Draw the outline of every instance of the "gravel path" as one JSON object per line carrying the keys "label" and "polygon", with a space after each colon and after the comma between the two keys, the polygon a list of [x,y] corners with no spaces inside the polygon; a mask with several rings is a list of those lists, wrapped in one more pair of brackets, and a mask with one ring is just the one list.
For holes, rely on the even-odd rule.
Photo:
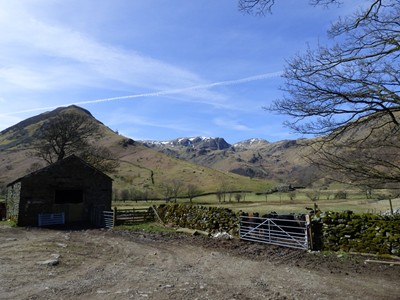
{"label": "gravel path", "polygon": [[82,230],[70,231],[33,228],[29,229],[0,226],[0,299],[184,299],[305,299],[400,299],[400,265],[364,264],[366,257],[326,255],[234,240],[220,240],[199,236],[193,236],[182,234],[154,234],[131,231],[107,230]]}

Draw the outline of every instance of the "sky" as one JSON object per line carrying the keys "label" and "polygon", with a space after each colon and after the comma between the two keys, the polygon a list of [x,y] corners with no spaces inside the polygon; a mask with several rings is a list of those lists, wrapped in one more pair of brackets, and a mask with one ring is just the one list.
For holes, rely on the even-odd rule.
{"label": "sky", "polygon": [[282,125],[289,117],[264,110],[284,93],[279,89],[285,84],[281,76],[288,59],[310,47],[334,42],[327,38],[326,32],[333,21],[356,10],[359,4],[355,0],[347,1],[340,7],[316,7],[309,5],[307,0],[278,0],[271,15],[254,16],[238,11],[237,0],[113,0],[0,0],[0,131],[30,117],[63,106],[75,104],[89,110],[92,115],[111,129],[135,140],[169,140],[177,138],[198,136],[221,137],[231,144],[253,138],[261,138],[272,142],[300,137]]}

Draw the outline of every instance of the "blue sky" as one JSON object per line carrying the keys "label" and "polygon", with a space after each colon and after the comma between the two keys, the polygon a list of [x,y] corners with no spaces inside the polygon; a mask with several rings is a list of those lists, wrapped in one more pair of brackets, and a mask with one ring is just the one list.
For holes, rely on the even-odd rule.
{"label": "blue sky", "polygon": [[279,88],[283,83],[280,76],[285,64],[285,60],[311,46],[330,43],[325,33],[337,16],[351,14],[358,6],[357,1],[347,1],[341,8],[310,7],[307,0],[281,0],[275,5],[273,14],[262,17],[251,16],[238,12],[236,0],[142,0],[68,0],[22,0],[18,1],[0,0],[0,131],[27,118],[60,106],[76,104],[88,110],[108,127],[136,140],[167,140],[180,137],[201,136],[222,137],[232,143],[256,137],[272,141],[299,138],[281,124],[286,118],[261,109],[283,95]]}

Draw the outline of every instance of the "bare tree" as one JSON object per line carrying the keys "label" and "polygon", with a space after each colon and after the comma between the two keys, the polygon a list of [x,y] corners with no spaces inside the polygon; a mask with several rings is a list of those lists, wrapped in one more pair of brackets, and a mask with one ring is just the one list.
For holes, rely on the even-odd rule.
{"label": "bare tree", "polygon": [[86,116],[78,113],[71,113],[65,112],[57,115],[42,125],[37,134],[36,150],[35,155],[41,158],[49,164],[52,164],[72,154],[77,155],[89,163],[101,170],[107,172],[113,172],[119,166],[119,162],[113,158],[111,152],[105,148],[89,142],[100,136],[98,124]]}
{"label": "bare tree", "polygon": [[397,185],[400,180],[400,160],[398,154],[400,150],[400,142],[399,129],[396,124],[390,126],[387,124],[381,128],[377,128],[371,125],[368,129],[358,130],[349,130],[334,139],[323,138],[312,145],[313,151],[308,158],[322,170],[333,175],[334,180],[364,187],[368,187],[368,191],[374,188],[392,188]]}
{"label": "bare tree", "polygon": [[179,180],[175,179],[171,181],[172,195],[176,204],[177,200],[177,199],[182,190],[183,186],[183,182]]}
{"label": "bare tree", "polygon": [[[240,12],[241,11],[242,11],[246,13],[258,15],[264,15],[267,13],[272,13],[272,9],[274,5],[275,5],[277,1],[275,0],[239,0],[238,4]],[[341,5],[339,0],[309,0],[311,1],[307,1],[312,5],[323,5],[328,6],[331,4]]]}
{"label": "bare tree", "polygon": [[329,32],[330,36],[339,40],[333,47],[320,46],[315,49],[309,49],[306,53],[297,55],[289,61],[283,76],[286,80],[283,90],[285,94],[283,99],[277,100],[270,109],[293,117],[292,121],[286,122],[287,126],[299,133],[306,134],[322,135],[334,133],[338,135],[350,129],[370,122],[371,119],[380,119],[385,116],[385,123],[399,125],[399,119],[395,112],[400,112],[400,98],[399,94],[400,76],[399,60],[400,50],[400,2],[388,0],[387,5],[383,6],[376,4],[368,9],[350,17],[338,20],[331,28]]}
{"label": "bare tree", "polygon": [[90,144],[85,150],[80,153],[80,157],[82,158],[90,164],[94,166],[98,169],[104,172],[108,172],[110,173],[115,171],[120,165],[119,160],[115,159],[113,155],[109,149],[102,146]]}
{"label": "bare tree", "polygon": [[172,188],[170,184],[168,183],[163,183],[160,185],[160,189],[163,197],[166,202],[169,202],[172,197]]}
{"label": "bare tree", "polygon": [[222,180],[216,194],[219,201],[220,203],[221,201],[226,202],[226,195],[228,192],[230,188],[229,187],[229,182],[225,180]]}
{"label": "bare tree", "polygon": [[130,195],[130,191],[128,189],[124,189],[120,191],[119,198],[121,200],[124,202],[131,199]]}
{"label": "bare tree", "polygon": [[313,190],[306,192],[306,197],[310,199],[310,200],[314,202],[318,200],[319,200],[320,194],[320,190],[314,189]]}
{"label": "bare tree", "polygon": [[165,200],[168,202],[172,199],[174,199],[175,204],[177,201],[177,199],[182,190],[183,184],[183,182],[179,180],[175,179],[166,182],[161,185],[161,189]]}
{"label": "bare tree", "polygon": [[60,113],[42,125],[38,132],[37,139],[37,155],[48,163],[51,164],[61,160],[71,154],[79,152],[88,147],[88,139],[98,133],[98,125],[94,122],[83,115],[75,113]]}
{"label": "bare tree", "polygon": [[200,189],[195,185],[193,184],[188,184],[186,188],[187,188],[187,195],[190,201],[191,204],[193,199],[193,198],[201,193]]}
{"label": "bare tree", "polygon": [[296,192],[294,191],[289,191],[288,194],[291,201],[294,201],[296,198]]}
{"label": "bare tree", "polygon": [[235,193],[235,200],[239,203],[242,198],[242,194],[238,193]]}
{"label": "bare tree", "polygon": [[[324,136],[320,138],[312,146],[314,150],[311,160],[321,167],[335,172],[335,177],[350,183],[374,186],[381,186],[388,183],[398,183],[400,179],[400,162],[396,155],[400,147],[399,135],[400,123],[400,2],[396,0],[369,0],[363,8],[351,15],[339,19],[333,24],[328,32],[333,41],[332,46],[319,46],[289,59],[283,76],[285,80],[283,88],[284,96],[267,109],[287,115],[292,118],[284,124],[297,133]],[[243,5],[245,11],[257,14],[257,10],[269,13],[277,0],[241,0],[238,5]],[[311,4],[320,5],[338,4],[339,1],[315,0]]]}

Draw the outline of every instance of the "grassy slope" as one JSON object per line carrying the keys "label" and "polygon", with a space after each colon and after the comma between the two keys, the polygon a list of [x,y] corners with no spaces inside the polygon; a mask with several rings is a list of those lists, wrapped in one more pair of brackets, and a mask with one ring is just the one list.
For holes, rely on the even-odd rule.
{"label": "grassy slope", "polygon": [[[190,183],[196,185],[203,192],[215,192],[222,183],[227,184],[230,188],[257,191],[263,191],[270,187],[269,182],[262,180],[253,180],[240,176],[215,170],[172,158],[148,148],[137,142],[127,143],[128,139],[115,133],[110,129],[99,122],[104,137],[95,142],[110,149],[116,159],[120,160],[120,166],[115,174],[109,174],[114,180],[114,186],[117,190],[134,188],[140,190],[148,190],[154,195],[160,195],[160,186],[172,179],[182,181],[185,186]],[[32,135],[43,123],[48,117],[54,115],[53,111],[26,120],[0,133],[0,183],[7,183],[27,174],[27,169],[35,162],[43,163],[32,154]],[[72,110],[77,113],[89,113],[76,107],[70,107],[65,110]]]}

